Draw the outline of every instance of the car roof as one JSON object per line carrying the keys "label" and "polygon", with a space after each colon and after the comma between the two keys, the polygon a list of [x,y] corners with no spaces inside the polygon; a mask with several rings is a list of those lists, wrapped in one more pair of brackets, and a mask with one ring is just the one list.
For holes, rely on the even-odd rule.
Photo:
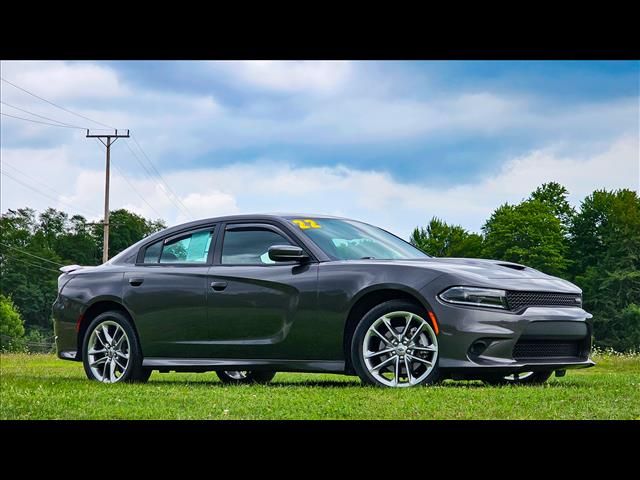
{"label": "car roof", "polygon": [[142,244],[153,241],[161,237],[200,226],[204,226],[213,223],[217,223],[229,221],[250,221],[277,220],[304,219],[309,218],[314,219],[325,218],[350,220],[346,218],[321,214],[270,213],[257,213],[255,214],[242,214],[205,218],[175,225],[154,233],[142,239],[121,252],[112,258],[108,263],[112,263],[116,264],[123,263],[127,263],[125,259],[129,257],[134,250],[137,251]]}
{"label": "car roof", "polygon": [[271,213],[267,214],[263,213],[257,213],[255,214],[242,214],[205,218],[172,226],[162,231],[162,232],[167,233],[174,230],[180,230],[204,224],[215,223],[229,221],[237,221],[248,220],[252,221],[267,220],[271,220],[275,219],[282,220],[313,218],[339,219],[350,220],[344,217],[333,216],[324,214],[280,213]]}

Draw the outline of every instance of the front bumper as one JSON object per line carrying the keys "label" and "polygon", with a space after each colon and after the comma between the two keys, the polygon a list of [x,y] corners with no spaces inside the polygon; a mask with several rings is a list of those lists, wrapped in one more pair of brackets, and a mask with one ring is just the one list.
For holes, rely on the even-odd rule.
{"label": "front bumper", "polygon": [[443,374],[456,378],[477,378],[487,374],[494,374],[530,371],[548,371],[590,367],[596,364],[590,358],[592,327],[591,321],[592,315],[578,307],[530,307],[519,313],[495,309],[451,305],[436,299],[430,304],[439,322],[440,332],[438,338],[440,355],[439,364]]}

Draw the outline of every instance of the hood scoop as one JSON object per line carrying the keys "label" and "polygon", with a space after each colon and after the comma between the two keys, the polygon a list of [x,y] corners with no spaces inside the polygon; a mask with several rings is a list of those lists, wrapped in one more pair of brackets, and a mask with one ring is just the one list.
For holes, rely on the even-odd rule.
{"label": "hood scoop", "polygon": [[521,271],[526,269],[526,266],[512,263],[497,263],[497,265],[515,270]]}

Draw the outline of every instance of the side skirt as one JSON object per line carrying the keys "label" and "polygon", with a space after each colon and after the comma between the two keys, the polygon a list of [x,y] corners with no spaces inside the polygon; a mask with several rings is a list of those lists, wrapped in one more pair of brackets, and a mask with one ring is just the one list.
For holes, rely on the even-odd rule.
{"label": "side skirt", "polygon": [[271,370],[283,372],[304,372],[345,374],[345,361],[299,360],[263,359],[222,359],[208,358],[204,359],[196,358],[166,358],[150,357],[143,360],[143,366],[166,372],[170,371],[183,372],[200,372],[218,370]]}

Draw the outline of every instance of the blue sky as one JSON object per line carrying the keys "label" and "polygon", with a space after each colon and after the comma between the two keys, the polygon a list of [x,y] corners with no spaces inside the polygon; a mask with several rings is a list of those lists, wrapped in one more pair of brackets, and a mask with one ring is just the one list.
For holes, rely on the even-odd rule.
{"label": "blue sky", "polygon": [[[477,231],[491,211],[501,203],[519,201],[543,181],[558,180],[569,188],[574,204],[595,188],[639,188],[640,62],[529,62],[440,61],[428,62],[1,62],[3,77],[39,95],[100,122],[130,130],[186,208],[178,208],[161,182],[148,178],[123,139],[114,147],[113,208],[125,207],[147,216],[165,218],[170,225],[196,217],[242,212],[271,211],[304,211],[345,215],[377,223],[407,237],[412,228],[435,215]],[[78,130],[46,126],[3,117],[0,129],[3,170],[32,185],[47,185],[48,198],[33,192],[4,175],[2,179],[2,210],[27,205],[42,209],[57,200],[57,207],[70,211],[72,206],[100,215],[104,153]],[[6,104],[79,126],[100,127],[40,101],[2,82],[2,113],[27,116]],[[133,141],[128,145],[143,158]]]}

